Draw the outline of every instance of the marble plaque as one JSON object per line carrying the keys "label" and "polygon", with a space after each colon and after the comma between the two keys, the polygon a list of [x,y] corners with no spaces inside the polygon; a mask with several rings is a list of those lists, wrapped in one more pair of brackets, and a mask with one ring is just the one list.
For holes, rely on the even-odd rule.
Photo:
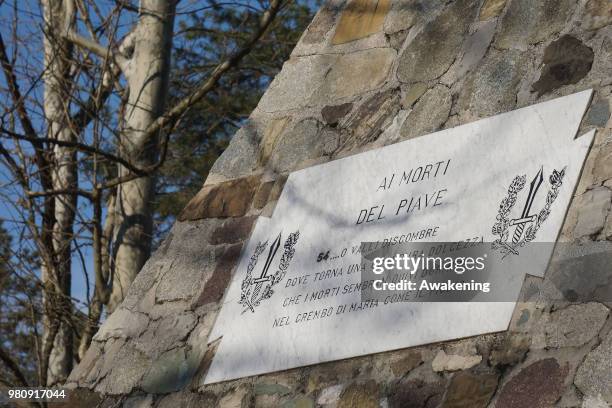
{"label": "marble plaque", "polygon": [[[556,241],[595,132],[576,138],[577,131],[591,96],[591,91],[585,91],[295,172],[289,176],[271,219],[260,217],[235,269],[220,312],[209,337],[209,343],[221,339],[205,380],[205,384],[373,353],[507,330],[516,301],[490,302],[380,302],[376,305],[363,305],[359,289],[361,257],[359,250],[361,242],[408,241],[447,242],[479,240],[501,244],[491,254],[501,257],[514,246],[500,231],[510,225],[516,229],[521,222],[533,224],[543,209],[547,214],[531,237],[532,242],[552,243]],[[525,273],[542,277],[553,250],[550,244],[544,262],[530,263],[528,268],[516,268],[521,280]],[[495,229],[500,215],[500,204],[514,193],[516,204],[507,216],[511,222]],[[537,194],[528,194],[530,183],[536,185]],[[525,200],[531,202],[521,214]]]}

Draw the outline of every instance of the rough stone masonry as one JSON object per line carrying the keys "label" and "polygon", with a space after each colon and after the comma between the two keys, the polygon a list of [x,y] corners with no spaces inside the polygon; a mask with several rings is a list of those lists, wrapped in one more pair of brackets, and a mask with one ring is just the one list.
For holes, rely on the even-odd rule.
{"label": "rough stone masonry", "polygon": [[[217,344],[207,344],[207,338],[242,247],[257,217],[271,215],[287,175],[292,171],[590,88],[595,92],[578,134],[596,128],[596,137],[564,225],[561,240],[571,242],[612,241],[612,123],[609,112],[612,101],[612,2],[605,0],[331,0],[321,8],[244,127],[238,131],[199,192],[186,207],[164,243],[143,268],[121,306],[110,316],[95,337],[90,349],[69,378],[69,387],[76,389],[66,406],[187,407],[391,407],[520,408],[566,407],[601,408],[612,404],[612,324],[610,295],[597,297],[596,291],[612,279],[609,270],[601,276],[591,271],[573,275],[572,286],[596,299],[586,303],[538,302],[518,305],[509,332],[383,353],[206,386],[201,385]],[[400,132],[383,132],[393,126]]]}

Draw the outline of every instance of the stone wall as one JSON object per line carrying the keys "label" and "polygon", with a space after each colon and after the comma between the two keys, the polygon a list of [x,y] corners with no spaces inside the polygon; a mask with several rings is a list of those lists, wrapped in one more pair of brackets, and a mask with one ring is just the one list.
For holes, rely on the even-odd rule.
{"label": "stone wall", "polygon": [[[236,133],[202,188],[185,209],[165,242],[143,268],[122,305],[102,326],[85,357],[71,375],[68,385],[77,389],[68,405],[150,407],[439,407],[605,407],[612,403],[612,323],[609,309],[611,296],[583,304],[545,302],[518,304],[509,332],[372,355],[206,386],[201,384],[217,346],[206,341],[238,256],[257,216],[271,216],[288,172],[590,88],[594,89],[594,97],[581,125],[580,134],[595,127],[598,131],[561,234],[564,241],[612,241],[612,138],[610,112],[612,97],[612,2],[606,0],[354,0],[347,2],[334,0],[322,7],[244,127]],[[586,286],[580,277],[609,284],[610,275],[576,274],[576,287]]]}

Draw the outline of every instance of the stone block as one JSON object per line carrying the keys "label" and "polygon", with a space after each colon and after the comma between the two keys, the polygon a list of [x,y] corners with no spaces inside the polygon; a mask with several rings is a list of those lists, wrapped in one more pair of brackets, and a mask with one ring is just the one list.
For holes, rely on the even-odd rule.
{"label": "stone block", "polygon": [[313,95],[321,85],[326,74],[336,61],[337,55],[308,55],[310,56],[297,57],[289,59],[283,66],[281,71],[272,82],[258,104],[258,109],[267,112],[287,111],[306,106],[310,103]]}
{"label": "stone block", "polygon": [[340,150],[344,152],[352,152],[354,149],[362,147],[378,139],[385,128],[390,124],[400,108],[400,101],[399,89],[395,88],[380,92],[373,95],[368,98],[344,119],[340,122],[339,126],[344,130],[340,144]]}
{"label": "stone block", "polygon": [[185,349],[181,347],[166,352],[156,359],[144,377],[141,386],[144,391],[154,394],[163,394],[180,390],[190,383],[197,368],[197,363],[191,361],[186,358]]}
{"label": "stone block", "polygon": [[401,104],[403,109],[410,109],[428,89],[427,84],[420,82],[418,83],[410,84],[404,92],[401,100]]}
{"label": "stone block", "polygon": [[454,61],[462,43],[470,23],[475,17],[478,3],[468,0],[457,0],[450,5],[435,19],[427,24],[423,30],[413,39],[400,56],[397,74],[399,80],[406,83],[421,82],[426,82],[437,78],[444,74]]}
{"label": "stone block", "polygon": [[375,381],[371,380],[364,383],[354,383],[345,388],[340,397],[337,408],[379,408],[378,402],[380,391],[379,385]]}
{"label": "stone block", "polygon": [[261,142],[259,158],[259,163],[264,164],[268,161],[271,153],[274,149],[279,138],[282,133],[286,128],[290,121],[290,117],[283,117],[283,118],[271,120],[266,128],[263,138]]}
{"label": "stone block", "polygon": [[262,183],[257,190],[253,199],[253,208],[257,209],[261,209],[265,207],[265,206],[269,201],[270,194],[274,186],[275,181],[268,181]]}
{"label": "stone block", "polygon": [[529,349],[531,342],[530,338],[522,333],[508,332],[501,342],[494,346],[489,357],[490,364],[493,366],[512,366],[522,361]]}
{"label": "stone block", "polygon": [[315,158],[322,155],[322,144],[319,135],[321,124],[317,121],[313,119],[307,119],[297,123],[292,129],[284,133],[282,138],[278,141],[270,159],[270,165],[274,171],[281,173],[292,171],[299,166],[299,164],[309,159]]}
{"label": "stone block", "polygon": [[101,376],[104,376],[102,381],[96,386],[95,390],[104,394],[119,395],[129,394],[139,383],[145,373],[151,365],[151,360],[145,355],[128,343],[114,353],[107,353],[105,347],[104,367]]}
{"label": "stone block", "polygon": [[478,364],[482,361],[482,356],[478,355],[472,355],[466,356],[460,355],[446,354],[444,350],[440,350],[436,355],[432,363],[432,368],[435,372],[464,370],[472,367]]}
{"label": "stone block", "polygon": [[246,214],[256,190],[259,187],[260,175],[254,175],[211,185],[205,185],[187,205],[178,218],[179,221],[194,220],[206,218],[240,217]]}
{"label": "stone block", "polygon": [[480,13],[480,20],[483,21],[495,18],[502,12],[506,4],[506,0],[485,0],[485,1],[481,8]]}
{"label": "stone block", "polygon": [[388,404],[389,408],[403,408],[407,407],[416,408],[437,408],[442,401],[442,397],[445,391],[445,385],[443,381],[433,382],[426,382],[420,379],[411,379],[413,380],[403,381],[394,385],[389,389]]}
{"label": "stone block", "polygon": [[592,67],[594,56],[593,50],[574,37],[565,35],[553,42],[545,49],[542,62],[543,66],[540,78],[533,85],[531,89],[541,95],[550,92],[562,86],[577,83],[588,74]]}
{"label": "stone block", "polygon": [[402,377],[413,369],[421,364],[423,360],[420,352],[416,351],[412,351],[407,355],[403,357],[398,360],[391,363],[390,366],[393,373],[396,377]]}
{"label": "stone block", "polygon": [[547,346],[556,348],[563,347],[577,347],[582,346],[596,336],[603,326],[608,316],[609,312],[608,308],[601,304],[592,302],[586,304],[572,305],[551,314],[551,319],[546,325],[545,329]]}
{"label": "stone block", "polygon": [[492,20],[486,22],[482,22],[478,24],[474,32],[467,37],[462,46],[460,54],[455,62],[448,71],[444,75],[440,80],[446,84],[451,85],[463,77],[469,72],[474,70],[483,58],[488,50],[491,42],[495,33],[496,25],[496,21]]}
{"label": "stone block", "polygon": [[496,38],[496,47],[504,49],[517,49],[526,50],[529,45],[548,40],[563,29],[578,3],[574,0],[543,0],[539,1],[525,0],[512,0],[509,5],[505,14],[501,21],[501,27]]}
{"label": "stone block", "polygon": [[318,88],[316,96],[309,103],[318,106],[334,103],[336,101],[380,88],[388,78],[391,67],[398,53],[393,48],[373,48],[341,55],[333,65]]}
{"label": "stone block", "polygon": [[252,399],[252,394],[251,390],[248,386],[243,384],[237,387],[229,392],[220,399],[218,405],[219,408],[245,408],[249,407]]}
{"label": "stone block", "polygon": [[612,404],[612,381],[610,381],[610,373],[612,373],[612,331],[610,331],[602,341],[600,345],[590,352],[586,357],[578,369],[574,381],[574,383],[585,396],[600,397],[605,400],[608,404]]}
{"label": "stone block", "polygon": [[590,108],[585,118],[585,124],[600,127],[605,127],[607,123],[610,118],[610,107],[608,99],[599,99],[591,104]]}
{"label": "stone block", "polygon": [[580,210],[577,215],[577,222],[574,231],[574,236],[578,238],[588,236],[592,236],[599,233],[604,227],[607,215],[610,209],[612,202],[612,191],[605,187],[597,187],[585,192],[579,199],[579,206]]}
{"label": "stone block", "polygon": [[587,29],[594,30],[602,28],[612,23],[612,3],[608,0],[589,0],[586,4],[582,18],[582,26]]}
{"label": "stone block", "polygon": [[441,408],[486,408],[497,387],[499,376],[496,374],[476,374],[465,371],[455,374],[452,378],[443,403]]}
{"label": "stone block", "polygon": [[321,114],[323,119],[325,123],[331,126],[336,126],[342,118],[344,118],[351,110],[354,104],[349,102],[338,105],[334,105],[326,106],[321,110]]}
{"label": "stone block", "polygon": [[322,6],[315,16],[303,35],[299,42],[301,44],[317,44],[323,42],[327,34],[334,26],[334,24],[338,16],[341,12],[341,8],[340,5],[344,2],[332,1],[327,1]]}
{"label": "stone block", "polygon": [[317,404],[327,406],[333,405],[338,403],[341,394],[344,387],[342,384],[338,384],[326,388],[321,391],[317,400]]}
{"label": "stone block", "polygon": [[523,61],[519,52],[513,51],[500,52],[490,50],[488,54],[480,65],[471,75],[473,79],[473,84],[470,94],[469,111],[478,117],[484,117],[491,116],[514,109],[516,105],[517,91],[517,87],[523,73],[522,68]]}
{"label": "stone block", "polygon": [[258,167],[258,154],[259,144],[263,133],[260,129],[261,125],[254,121],[247,121],[234,135],[227,147],[213,165],[210,172],[208,179],[218,178],[222,180],[227,179],[232,179],[244,176],[249,175]]}
{"label": "stone block", "polygon": [[149,322],[149,318],[145,314],[131,311],[120,307],[120,308],[115,311],[110,316],[104,323],[93,339],[97,341],[104,341],[111,337],[118,338],[127,338],[138,337],[146,328]]}
{"label": "stone block", "polygon": [[561,367],[555,358],[548,358],[536,362],[523,369],[506,383],[502,389],[496,404],[496,408],[514,408],[519,407],[542,408],[549,408],[557,401],[563,392],[565,379],[570,369],[566,366]]}
{"label": "stone block", "polygon": [[437,85],[425,93],[416,104],[404,122],[400,130],[401,138],[408,139],[434,132],[440,129],[449,116],[451,108],[452,102],[450,91],[444,85]]}
{"label": "stone block", "polygon": [[[253,216],[246,216],[239,218],[232,218],[225,220],[219,228],[215,229],[211,236],[210,241],[211,245],[232,244],[243,241],[248,238],[253,225],[257,218]],[[267,183],[270,190],[273,185],[273,181],[272,183]],[[261,187],[259,188],[255,196],[257,199],[257,195]]]}
{"label": "stone block", "polygon": [[311,398],[304,396],[300,396],[298,397],[287,401],[281,405],[281,408],[314,408],[314,402]]}
{"label": "stone block", "polygon": [[382,30],[384,21],[390,6],[390,0],[379,0],[375,1],[369,0],[350,0],[343,10],[335,31],[332,44],[337,45],[357,40],[368,36]]}

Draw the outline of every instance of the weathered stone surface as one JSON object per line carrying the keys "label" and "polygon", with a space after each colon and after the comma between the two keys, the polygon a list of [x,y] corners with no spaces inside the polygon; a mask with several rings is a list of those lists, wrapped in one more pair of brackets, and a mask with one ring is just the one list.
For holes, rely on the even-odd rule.
{"label": "weathered stone surface", "polygon": [[312,21],[301,38],[300,43],[305,44],[315,44],[320,43],[324,40],[326,35],[334,26],[337,16],[340,15],[342,2],[329,1],[324,3],[321,8]]}
{"label": "weathered stone surface", "polygon": [[70,374],[66,382],[69,383],[73,382],[77,382],[86,378],[100,358],[102,353],[102,350],[96,341],[93,341],[82,358],[78,365]]}
{"label": "weathered stone surface", "polygon": [[408,116],[403,125],[400,131],[402,138],[408,139],[434,132],[440,129],[443,124],[447,120],[450,113],[452,102],[450,91],[444,85],[438,85],[428,91],[422,96]]}
{"label": "weathered stone surface", "polygon": [[281,408],[314,408],[314,401],[310,398],[304,396],[300,396],[298,397],[288,401],[283,404],[282,404]]}
{"label": "weathered stone surface", "polygon": [[322,390],[317,400],[317,404],[325,406],[335,404],[339,401],[343,388],[344,388],[342,384],[337,384],[339,385],[334,385],[326,388]]}
{"label": "weathered stone surface", "polygon": [[335,45],[345,43],[366,37],[382,30],[383,24],[390,5],[390,0],[381,0],[377,1],[363,0],[350,0],[345,7],[338,22],[334,36],[331,43]]}
{"label": "weathered stone surface", "polygon": [[337,56],[333,55],[314,55],[292,58],[285,63],[282,70],[275,78],[259,102],[258,109],[268,112],[283,111],[290,110],[305,106],[308,104],[316,90],[320,87],[323,79],[328,71],[337,60]]}
{"label": "weathered stone surface", "polygon": [[578,369],[574,383],[584,395],[594,397],[601,396],[607,403],[612,404],[612,381],[610,381],[610,373],[612,373],[612,331],[610,331],[601,343],[601,344],[588,354],[583,362]]}
{"label": "weathered stone surface", "polygon": [[[159,283],[154,287],[155,293],[155,302],[153,308],[147,312],[151,318],[155,319],[168,313],[175,313],[185,310],[186,302],[190,302],[201,286],[203,280],[209,276],[213,271],[215,261],[220,249],[210,246],[205,241],[201,241],[197,240],[185,240],[181,251],[175,255],[171,264],[160,274]],[[172,304],[161,304],[164,302],[172,302]]]}
{"label": "weathered stone surface", "polygon": [[470,98],[469,110],[480,117],[485,117],[512,110],[516,104],[517,86],[521,76],[521,62],[520,53],[514,51],[498,52],[490,51],[488,55],[478,69],[473,73],[474,77],[473,87]]}
{"label": "weathered stone surface", "polygon": [[322,117],[325,123],[331,126],[336,126],[342,118],[346,116],[351,110],[354,104],[349,102],[350,103],[346,103],[338,105],[325,106],[321,111]]}
{"label": "weathered stone surface", "polygon": [[437,372],[446,371],[454,371],[467,369],[479,364],[482,360],[482,356],[478,355],[467,356],[457,355],[447,355],[444,350],[440,350],[432,362],[432,369]]}
{"label": "weathered stone surface", "polygon": [[410,84],[407,88],[402,97],[401,102],[403,109],[410,109],[428,89],[427,84],[420,82],[418,83]]}
{"label": "weathered stone surface", "polygon": [[153,404],[153,395],[136,395],[129,398],[123,403],[122,408],[152,408]]}
{"label": "weathered stone surface", "polygon": [[254,385],[254,395],[270,395],[277,394],[282,396],[291,393],[291,389],[284,385],[276,383],[259,383]]}
{"label": "weathered stone surface", "polygon": [[235,178],[251,174],[258,167],[257,156],[257,152],[261,136],[259,129],[259,125],[252,121],[249,121],[240,129],[236,133],[232,138],[230,143],[220,156],[215,162],[211,169],[211,174],[217,174],[227,178]]}
{"label": "weathered stone surface", "polygon": [[433,80],[441,76],[450,66],[455,58],[469,24],[474,18],[478,3],[467,0],[457,0],[449,6],[434,20],[427,24],[421,33],[416,36],[400,56],[397,74],[400,81],[409,83]]}
{"label": "weathered stone surface", "polygon": [[608,99],[599,99],[591,104],[590,108],[586,115],[585,122],[587,125],[591,125],[601,127],[605,127],[607,123],[610,118],[610,107]]}
{"label": "weathered stone surface", "polygon": [[431,13],[445,4],[444,0],[415,0],[411,1],[394,1],[388,14],[384,24],[384,31],[388,34],[393,34],[410,29],[414,25],[418,22],[426,18]]}
{"label": "weathered stone surface", "polygon": [[344,128],[347,132],[343,132],[343,137],[340,143],[340,151],[350,151],[354,149],[365,145],[377,139],[383,131],[385,126],[390,122],[399,109],[399,89],[393,89],[375,94],[367,99],[340,123],[339,127]]}
{"label": "weathered stone surface", "polygon": [[163,354],[154,361],[150,369],[145,375],[142,381],[142,389],[149,393],[161,394],[176,391],[185,387],[191,380],[197,368],[197,364],[187,359],[184,348],[176,348]]}
{"label": "weathered stone surface", "polygon": [[155,408],[193,408],[212,407],[216,406],[217,399],[215,395],[209,392],[207,393],[200,393],[185,391],[181,392],[173,393],[166,396],[159,400]]}
{"label": "weathered stone surface", "polygon": [[219,402],[219,408],[247,408],[250,404],[252,397],[252,393],[248,386],[242,385],[223,396]]}
{"label": "weathered stone surface", "polygon": [[[225,220],[219,228],[215,229],[211,236],[210,241],[211,245],[227,244],[231,244],[244,241],[249,235],[253,225],[257,218],[255,217],[246,216],[239,218],[232,218]],[[273,183],[270,183],[269,188],[271,189]]]}
{"label": "weathered stone surface", "polygon": [[442,408],[486,408],[486,407],[497,387],[498,379],[498,374],[475,374],[465,371],[454,375],[448,388]]}
{"label": "weathered stone surface", "polygon": [[444,392],[444,384],[442,381],[436,382],[427,382],[417,379],[407,381],[403,381],[391,387],[388,398],[388,402],[389,408],[433,408],[438,407],[442,399]]}
{"label": "weathered stone surface", "polygon": [[448,71],[441,79],[443,83],[451,85],[471,71],[475,69],[485,55],[487,51],[495,33],[496,21],[486,21],[478,24],[477,29],[467,37],[462,46],[460,54],[455,62]]}
{"label": "weathered stone surface", "polygon": [[588,29],[593,30],[601,28],[612,23],[612,3],[608,0],[589,0],[586,5],[582,19],[582,26]]}
{"label": "weathered stone surface", "polygon": [[[63,408],[86,407],[98,407],[102,402],[103,398],[99,393],[83,388],[78,388],[67,393],[66,400],[60,400],[54,401],[52,406],[55,408]],[[0,398],[0,403],[4,402]]]}
{"label": "weathered stone surface", "polygon": [[104,366],[100,375],[104,375],[104,379],[96,386],[95,390],[105,394],[117,395],[128,394],[138,385],[141,379],[151,364],[151,360],[145,355],[128,343],[117,351],[109,352],[105,357]]}
{"label": "weathered stone surface", "polygon": [[371,380],[364,383],[354,383],[345,388],[340,397],[337,408],[378,408],[378,400],[380,391],[379,386],[375,381]]}
{"label": "weathered stone surface", "polygon": [[534,363],[523,369],[506,383],[501,392],[496,404],[496,408],[514,408],[518,407],[545,408],[551,407],[558,399],[562,395],[565,378],[568,373],[568,366],[561,367],[557,361],[551,357]]}
{"label": "weathered stone surface", "polygon": [[94,340],[99,341],[103,341],[111,337],[120,337],[127,338],[139,336],[146,328],[149,322],[148,317],[144,314],[131,311],[123,308],[119,308],[115,312],[111,314],[107,321],[103,325],[94,337]]}
{"label": "weathered stone surface", "polygon": [[253,199],[253,208],[261,209],[269,202],[270,193],[274,186],[275,181],[273,180],[271,181],[263,182],[257,190]]}
{"label": "weathered stone surface", "polygon": [[176,346],[187,337],[196,324],[196,319],[193,313],[181,313],[179,314],[171,314],[162,318],[157,322],[149,326],[146,333],[139,338],[136,343],[136,347],[141,351],[151,356],[156,356]]}
{"label": "weathered stone surface", "polygon": [[391,48],[375,48],[351,53],[340,56],[329,72],[326,74],[325,78],[317,92],[316,99],[311,103],[318,105],[333,103],[334,101],[361,94],[381,87],[387,79],[392,64],[397,54],[395,50]]}
{"label": "weathered stone surface", "polygon": [[605,187],[597,187],[585,192],[579,199],[580,211],[578,214],[577,221],[574,231],[574,236],[578,237],[591,236],[599,233],[604,227],[606,217],[610,209],[612,201],[612,191]]}
{"label": "weathered stone surface", "polygon": [[246,213],[250,206],[252,199],[259,185],[260,175],[249,176],[213,185],[205,185],[195,197],[190,201],[182,212],[179,217],[179,221],[194,220],[205,218],[232,217],[241,217]]}
{"label": "weathered stone surface", "polygon": [[322,153],[327,156],[331,155],[338,149],[339,145],[340,137],[339,133],[336,129],[330,128],[323,128],[321,132],[320,131],[320,136],[322,144]]}
{"label": "weathered stone surface", "polygon": [[544,94],[565,85],[577,83],[588,74],[592,67],[594,56],[592,49],[585,45],[579,40],[569,35],[565,35],[553,42],[546,48],[542,62],[543,67],[539,80],[533,84],[532,89],[540,95]]}
{"label": "weathered stone surface", "polygon": [[489,356],[489,361],[492,366],[512,366],[522,361],[529,348],[531,342],[529,337],[521,333],[512,332],[514,333],[507,333],[505,337],[500,344],[495,345]]}
{"label": "weathered stone surface", "polygon": [[242,244],[236,244],[227,248],[219,260],[212,275],[205,285],[195,305],[196,307],[221,300],[225,290],[231,279],[231,273],[237,262],[242,248]]}
{"label": "weathered stone surface", "polygon": [[555,34],[561,30],[570,16],[577,4],[576,0],[544,0],[535,2],[530,0],[513,0],[509,5],[507,10],[501,22],[501,27],[496,38],[496,46],[500,48],[509,49],[513,48],[524,49],[529,45],[548,40]]}
{"label": "weathered stone surface", "polygon": [[586,396],[583,401],[581,407],[582,408],[609,408],[610,406],[603,399],[598,396]]}
{"label": "weathered stone surface", "polygon": [[280,136],[290,122],[290,117],[283,117],[283,118],[271,120],[266,128],[261,144],[259,158],[259,163],[264,164],[267,162]]}
{"label": "weathered stone surface", "polygon": [[592,302],[586,304],[572,305],[551,314],[551,320],[547,323],[545,329],[547,346],[556,348],[563,347],[576,347],[584,345],[592,339],[599,331],[603,326],[608,316],[609,312],[608,308],[601,304]]}
{"label": "weathered stone surface", "polygon": [[481,8],[480,13],[480,20],[483,21],[491,19],[497,17],[503,10],[506,4],[506,0],[485,0],[485,1]]}
{"label": "weathered stone surface", "polygon": [[292,171],[302,162],[309,159],[321,156],[323,144],[318,136],[321,125],[317,120],[311,119],[307,119],[297,123],[292,129],[284,133],[283,137],[278,142],[271,156],[270,164],[274,170],[281,173]]}
{"label": "weathered stone surface", "polygon": [[393,373],[396,377],[401,377],[413,369],[421,364],[423,360],[420,352],[415,351],[408,354],[408,355],[398,360],[391,363],[390,366]]}

